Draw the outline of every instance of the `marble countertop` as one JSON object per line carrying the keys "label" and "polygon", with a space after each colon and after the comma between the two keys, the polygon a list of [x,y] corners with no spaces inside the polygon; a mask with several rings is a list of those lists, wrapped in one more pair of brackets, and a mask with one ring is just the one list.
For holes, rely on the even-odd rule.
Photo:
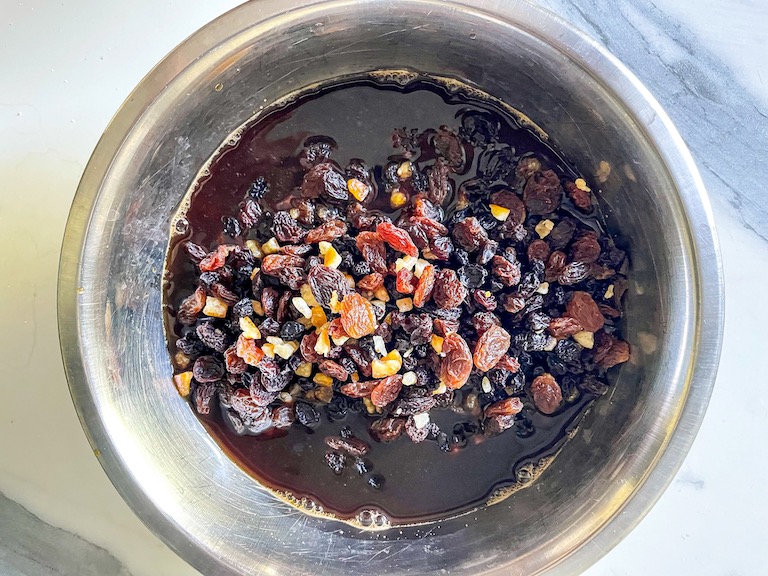
{"label": "marble countertop", "polygon": [[[233,0],[104,2],[99,0],[23,1],[3,3],[0,18],[0,238],[0,374],[0,573],[7,575],[190,576],[198,574],[146,529],[115,491],[93,455],[72,406],[59,357],[55,296],[58,253],[69,206],[88,157],[115,110],[148,70],[186,36],[238,2]],[[764,547],[768,541],[768,461],[763,456],[768,417],[764,363],[768,350],[766,305],[754,302],[768,287],[768,71],[768,4],[762,0],[537,0],[601,42],[638,75],[666,109],[690,147],[710,193],[720,237],[727,289],[725,339],[716,388],[700,434],[675,480],[651,512],[628,537],[587,572],[589,576],[630,576],[695,574],[699,576],[747,576],[768,574]]]}

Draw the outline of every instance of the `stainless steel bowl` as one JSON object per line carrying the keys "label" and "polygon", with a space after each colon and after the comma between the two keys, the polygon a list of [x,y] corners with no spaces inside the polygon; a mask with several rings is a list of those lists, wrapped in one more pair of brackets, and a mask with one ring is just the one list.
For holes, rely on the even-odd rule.
{"label": "stainless steel bowl", "polygon": [[[436,0],[343,0],[316,3],[264,0],[243,5],[212,22],[177,48],[144,79],[116,115],[98,145],[80,183],[67,226],[61,260],[59,294],[61,343],[73,399],[95,450],[113,483],[139,516],[182,557],[206,574],[373,574],[420,573],[574,574],[610,549],[642,518],[672,479],[699,427],[713,384],[719,354],[723,321],[723,284],[712,216],[702,183],[683,141],[653,97],[615,58],[554,15],[521,1],[479,2],[472,7]],[[575,438],[535,485],[472,515],[422,529],[373,535],[334,522],[311,518],[275,500],[225,456],[173,389],[161,318],[161,276],[171,216],[199,168],[232,130],[266,105],[291,91],[341,75],[401,67],[460,79],[492,93],[536,121],[582,169],[602,181],[602,195],[614,227],[631,240],[632,282],[627,298],[626,334],[634,350],[632,361],[621,368],[612,395],[600,400]]]}

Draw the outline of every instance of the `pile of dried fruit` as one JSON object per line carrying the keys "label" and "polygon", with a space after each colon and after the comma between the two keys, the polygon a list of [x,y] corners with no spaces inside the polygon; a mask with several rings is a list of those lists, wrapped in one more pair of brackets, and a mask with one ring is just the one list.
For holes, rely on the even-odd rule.
{"label": "pile of dried fruit", "polygon": [[[207,414],[217,396],[227,419],[240,434],[264,434],[297,424],[314,429],[324,417],[341,421],[350,410],[368,418],[371,438],[388,443],[405,434],[414,443],[433,437],[445,451],[451,448],[450,436],[433,423],[430,412],[453,405],[454,394],[461,388],[461,409],[467,413],[467,433],[499,434],[512,427],[525,404],[552,415],[581,394],[601,395],[606,389],[605,370],[629,359],[629,347],[614,332],[625,284],[625,256],[592,218],[593,196],[583,179],[565,180],[532,155],[511,157],[508,148],[494,148],[496,135],[481,115],[462,118],[462,130],[396,131],[394,139],[401,155],[377,174],[357,159],[344,168],[330,159],[335,143],[322,137],[308,139],[301,159],[306,171],[301,187],[274,212],[262,201],[270,186],[262,177],[251,185],[237,215],[224,218],[224,232],[233,240],[209,250],[187,241],[185,248],[199,273],[198,287],[179,304],[174,317],[181,337],[176,343],[177,387],[183,395],[191,394],[198,413]],[[327,465],[340,473],[348,456],[359,460],[371,447],[347,433],[328,439]],[[465,173],[476,150],[485,150],[477,175],[456,188],[452,175]]]}

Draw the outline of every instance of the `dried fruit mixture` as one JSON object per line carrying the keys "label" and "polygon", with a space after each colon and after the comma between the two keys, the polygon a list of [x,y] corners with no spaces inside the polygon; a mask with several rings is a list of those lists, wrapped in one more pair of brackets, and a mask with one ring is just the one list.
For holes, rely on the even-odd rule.
{"label": "dried fruit mixture", "polygon": [[[241,193],[240,202],[221,218],[219,237],[205,246],[189,241],[181,243],[194,270],[195,285],[176,286],[174,310],[176,385],[202,416],[218,409],[235,433],[273,439],[289,428],[311,434],[327,422],[339,422],[335,434],[326,435],[323,462],[334,474],[357,473],[370,490],[384,490],[398,480],[375,473],[377,444],[432,442],[435,453],[471,450],[486,437],[533,434],[530,414],[557,415],[582,396],[597,397],[609,388],[606,371],[630,358],[629,347],[617,331],[626,271],[625,255],[599,225],[594,194],[585,181],[564,173],[546,158],[504,142],[494,116],[469,110],[447,125],[393,131],[389,158],[387,164],[371,166],[358,159],[341,162],[334,139],[320,135],[307,138],[296,157],[300,168],[296,186],[278,202],[269,201],[277,184],[267,174],[256,177]],[[447,410],[460,415],[459,422],[444,430],[435,416]],[[348,417],[364,421],[364,433],[344,425]]]}

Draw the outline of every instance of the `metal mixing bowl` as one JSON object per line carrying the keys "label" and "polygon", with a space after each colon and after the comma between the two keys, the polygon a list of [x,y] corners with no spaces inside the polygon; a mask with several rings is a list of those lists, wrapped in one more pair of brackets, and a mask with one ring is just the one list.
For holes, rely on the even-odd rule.
{"label": "metal mixing bowl", "polygon": [[[59,289],[61,343],[72,394],[84,427],[110,479],[144,522],[190,563],[206,574],[362,574],[421,573],[573,574],[585,568],[616,544],[648,511],[675,474],[699,427],[713,384],[719,354],[723,320],[722,276],[709,204],[693,161],[667,116],[638,80],[606,51],[553,15],[524,2],[480,2],[471,7],[434,0],[343,0],[313,4],[290,0],[264,0],[241,6],[206,26],[177,48],[144,79],[111,122],[84,173],[70,214],[62,252]],[[269,496],[222,452],[174,390],[161,317],[162,272],[170,218],[198,170],[230,132],[270,102],[294,90],[346,74],[401,67],[461,79],[499,97],[536,121],[585,172],[599,180],[613,227],[630,240],[632,265],[625,333],[634,351],[632,360],[619,369],[613,392],[599,401],[576,436],[534,486],[470,515],[424,528],[375,534],[357,532],[340,523],[308,517]]]}

